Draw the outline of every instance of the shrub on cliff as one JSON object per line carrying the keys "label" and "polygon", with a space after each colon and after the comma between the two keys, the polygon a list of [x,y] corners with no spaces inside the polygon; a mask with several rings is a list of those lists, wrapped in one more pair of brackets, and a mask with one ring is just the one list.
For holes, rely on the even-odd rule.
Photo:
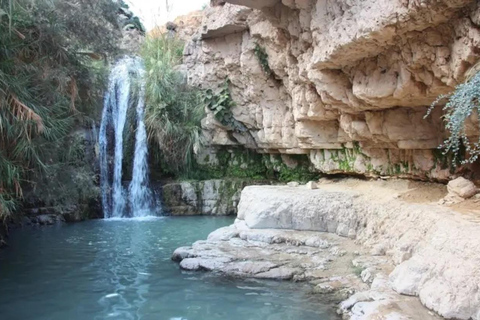
{"label": "shrub on cliff", "polygon": [[[445,114],[444,117],[445,126],[449,134],[449,136],[440,147],[444,154],[452,153],[454,158],[454,163],[466,156],[468,156],[460,163],[472,163],[479,159],[480,153],[480,140],[472,141],[467,132],[470,120],[476,118],[478,123],[478,118],[480,114],[480,73],[477,73],[464,83],[457,86],[454,92],[450,95],[442,95],[433,103],[427,115],[428,116],[434,107],[446,99],[448,101],[443,108]],[[480,129],[477,124],[476,130]]]}
{"label": "shrub on cliff", "polygon": [[69,165],[56,156],[60,150],[68,146],[68,136],[77,123],[83,122],[87,114],[100,107],[105,69],[103,62],[92,62],[92,60],[116,51],[121,33],[117,20],[118,4],[109,0],[62,0],[44,1],[22,0],[0,0],[0,222],[13,212],[22,193],[23,186],[34,184],[43,177],[52,176],[53,172]]}
{"label": "shrub on cliff", "polygon": [[188,86],[184,75],[176,68],[181,64],[184,44],[180,39],[165,36],[148,37],[143,46],[141,54],[145,62],[146,72],[146,111],[145,120],[150,141],[152,145],[150,149],[162,167],[162,172],[176,175],[191,171],[194,161],[194,151],[201,145],[201,120],[204,116],[204,106],[201,101],[198,90]]}

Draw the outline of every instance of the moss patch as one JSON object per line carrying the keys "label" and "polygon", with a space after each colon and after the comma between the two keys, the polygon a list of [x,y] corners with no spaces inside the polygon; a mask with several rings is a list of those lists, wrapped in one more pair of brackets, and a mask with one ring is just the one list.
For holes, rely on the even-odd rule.
{"label": "moss patch", "polygon": [[183,180],[199,180],[222,179],[235,179],[255,181],[275,180],[284,182],[293,181],[305,182],[318,179],[321,173],[316,172],[306,155],[289,155],[298,165],[294,168],[288,167],[282,160],[280,156],[275,156],[260,154],[254,151],[241,148],[232,148],[230,149],[221,149],[217,151],[216,156],[218,163],[215,165],[204,165],[196,164],[196,170],[179,178]]}

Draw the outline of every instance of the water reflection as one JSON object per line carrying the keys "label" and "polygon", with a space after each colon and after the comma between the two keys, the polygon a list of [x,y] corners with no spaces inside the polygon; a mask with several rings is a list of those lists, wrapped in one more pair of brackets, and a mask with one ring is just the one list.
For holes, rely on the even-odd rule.
{"label": "water reflection", "polygon": [[[104,237],[110,240],[107,252],[99,250],[92,268],[101,270],[99,287],[111,288],[110,292],[100,298],[99,303],[104,309],[101,315],[94,318],[98,320],[107,318],[126,319],[133,320],[141,318],[140,310],[146,301],[146,295],[149,291],[152,261],[152,247],[157,237],[150,228],[146,228],[144,224],[161,218],[141,218],[132,220],[121,220],[116,221],[110,220],[103,221],[106,225],[114,223],[115,228],[107,228]],[[107,279],[108,283],[101,281],[101,279]]]}

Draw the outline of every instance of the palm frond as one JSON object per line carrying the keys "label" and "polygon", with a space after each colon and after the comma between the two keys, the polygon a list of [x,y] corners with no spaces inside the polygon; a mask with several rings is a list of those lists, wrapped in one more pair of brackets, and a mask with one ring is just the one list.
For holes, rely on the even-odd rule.
{"label": "palm frond", "polygon": [[119,52],[118,45],[121,34],[121,29],[117,21],[118,3],[110,0],[53,0],[45,1],[23,0],[0,0],[0,86],[0,221],[18,207],[16,201],[23,196],[22,188],[30,184],[49,176],[58,178],[60,172],[74,163],[60,154],[68,147],[69,137],[78,123],[95,116],[96,109],[100,109],[105,80],[106,68],[104,62],[93,61],[89,55],[77,54],[81,52],[89,52],[100,53],[105,56]]}

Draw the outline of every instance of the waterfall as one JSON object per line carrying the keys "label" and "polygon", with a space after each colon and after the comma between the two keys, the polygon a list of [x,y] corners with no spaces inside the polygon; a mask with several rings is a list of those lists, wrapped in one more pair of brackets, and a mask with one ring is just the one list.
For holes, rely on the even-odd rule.
{"label": "waterfall", "polygon": [[[148,216],[151,210],[152,202],[152,193],[148,186],[148,149],[146,129],[144,121],[145,93],[145,85],[143,81],[140,85],[139,96],[138,102],[136,107],[137,119],[137,126],[135,142],[135,154],[133,168],[132,180],[129,187],[129,198],[131,205],[132,212],[136,213],[136,216]],[[144,77],[144,73],[143,69],[140,69],[140,75],[143,80]]]}
{"label": "waterfall", "polygon": [[[114,67],[110,75],[108,88],[105,97],[99,137],[102,202],[105,218],[134,217],[142,217],[152,214],[153,196],[149,187],[148,166],[148,154],[147,137],[144,120],[145,95],[144,70],[142,61],[138,58],[127,57],[120,60]],[[128,132],[130,121],[136,126],[135,139],[135,145],[133,159],[132,179],[127,191],[123,184],[124,141]],[[129,109],[135,107],[136,122],[129,119]]]}

